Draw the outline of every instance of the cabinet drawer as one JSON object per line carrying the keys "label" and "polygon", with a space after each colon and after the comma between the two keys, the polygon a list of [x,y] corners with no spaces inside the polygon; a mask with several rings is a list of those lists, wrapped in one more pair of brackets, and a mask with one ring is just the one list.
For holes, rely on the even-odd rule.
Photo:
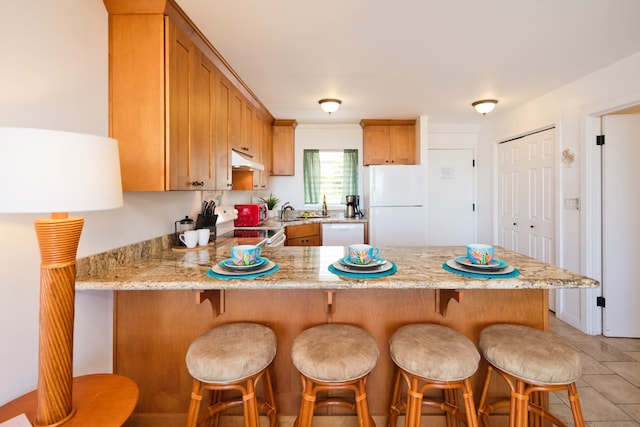
{"label": "cabinet drawer", "polygon": [[306,224],[291,226],[287,226],[285,232],[288,239],[293,239],[302,237],[313,236],[320,236],[320,226],[319,222],[314,224]]}
{"label": "cabinet drawer", "polygon": [[320,236],[316,235],[314,236],[310,236],[291,239],[287,237],[286,246],[320,246]]}

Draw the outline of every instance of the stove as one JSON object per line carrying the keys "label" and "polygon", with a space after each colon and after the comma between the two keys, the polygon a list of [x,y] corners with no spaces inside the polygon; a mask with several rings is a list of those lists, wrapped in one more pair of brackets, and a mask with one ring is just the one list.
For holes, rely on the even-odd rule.
{"label": "stove", "polygon": [[277,246],[283,246],[286,236],[283,229],[274,229],[252,228],[235,228],[222,234],[218,234],[217,238],[253,238],[260,239],[260,244],[270,247]]}

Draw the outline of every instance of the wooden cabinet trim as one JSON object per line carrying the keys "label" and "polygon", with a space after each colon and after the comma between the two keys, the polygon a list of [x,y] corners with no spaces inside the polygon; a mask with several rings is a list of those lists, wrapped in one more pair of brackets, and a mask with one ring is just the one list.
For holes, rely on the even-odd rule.
{"label": "wooden cabinet trim", "polygon": [[361,128],[365,128],[367,126],[383,125],[387,126],[398,125],[416,125],[417,121],[416,119],[410,120],[399,120],[377,119],[364,119],[360,121]]}

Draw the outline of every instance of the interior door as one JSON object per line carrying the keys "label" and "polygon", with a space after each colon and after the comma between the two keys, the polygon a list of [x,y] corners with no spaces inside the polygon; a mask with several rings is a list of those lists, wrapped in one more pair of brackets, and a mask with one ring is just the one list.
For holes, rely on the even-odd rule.
{"label": "interior door", "polygon": [[464,245],[475,242],[474,181],[474,151],[470,149],[429,149],[428,154],[428,193],[429,197],[428,210],[428,241],[430,245]]}
{"label": "interior door", "polygon": [[640,207],[640,192],[637,184],[640,179],[637,162],[640,157],[640,114],[623,114],[603,116],[603,129],[606,140],[602,148],[603,175],[602,179],[603,239],[603,267],[602,292],[605,299],[605,306],[603,310],[603,335],[613,337],[640,337],[640,311],[638,307],[640,300],[640,280],[634,267],[636,250],[640,241],[640,223],[637,218]]}
{"label": "interior door", "polygon": [[555,165],[554,157],[555,145],[555,129],[549,129],[500,144],[498,150],[499,164],[499,242],[501,246],[552,264],[555,260]]}
{"label": "interior door", "polygon": [[[499,170],[498,195],[498,237],[500,246],[545,262],[555,264],[555,129],[552,128],[502,143],[498,147]],[[555,311],[555,292],[550,292],[549,308]]]}

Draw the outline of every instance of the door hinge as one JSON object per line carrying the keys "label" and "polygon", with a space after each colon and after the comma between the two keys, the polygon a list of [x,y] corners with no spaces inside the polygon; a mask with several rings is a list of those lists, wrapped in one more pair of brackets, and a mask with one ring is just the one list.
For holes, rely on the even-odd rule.
{"label": "door hinge", "polygon": [[473,212],[475,212],[475,202],[474,204],[473,202],[472,207]]}
{"label": "door hinge", "polygon": [[601,146],[605,144],[605,135],[597,135],[596,138],[596,144],[597,146]]}
{"label": "door hinge", "polygon": [[473,159],[472,162],[472,167],[475,167],[475,159]]}
{"label": "door hinge", "polygon": [[601,296],[598,296],[596,299],[596,304],[598,307],[602,307],[605,308],[605,298]]}

